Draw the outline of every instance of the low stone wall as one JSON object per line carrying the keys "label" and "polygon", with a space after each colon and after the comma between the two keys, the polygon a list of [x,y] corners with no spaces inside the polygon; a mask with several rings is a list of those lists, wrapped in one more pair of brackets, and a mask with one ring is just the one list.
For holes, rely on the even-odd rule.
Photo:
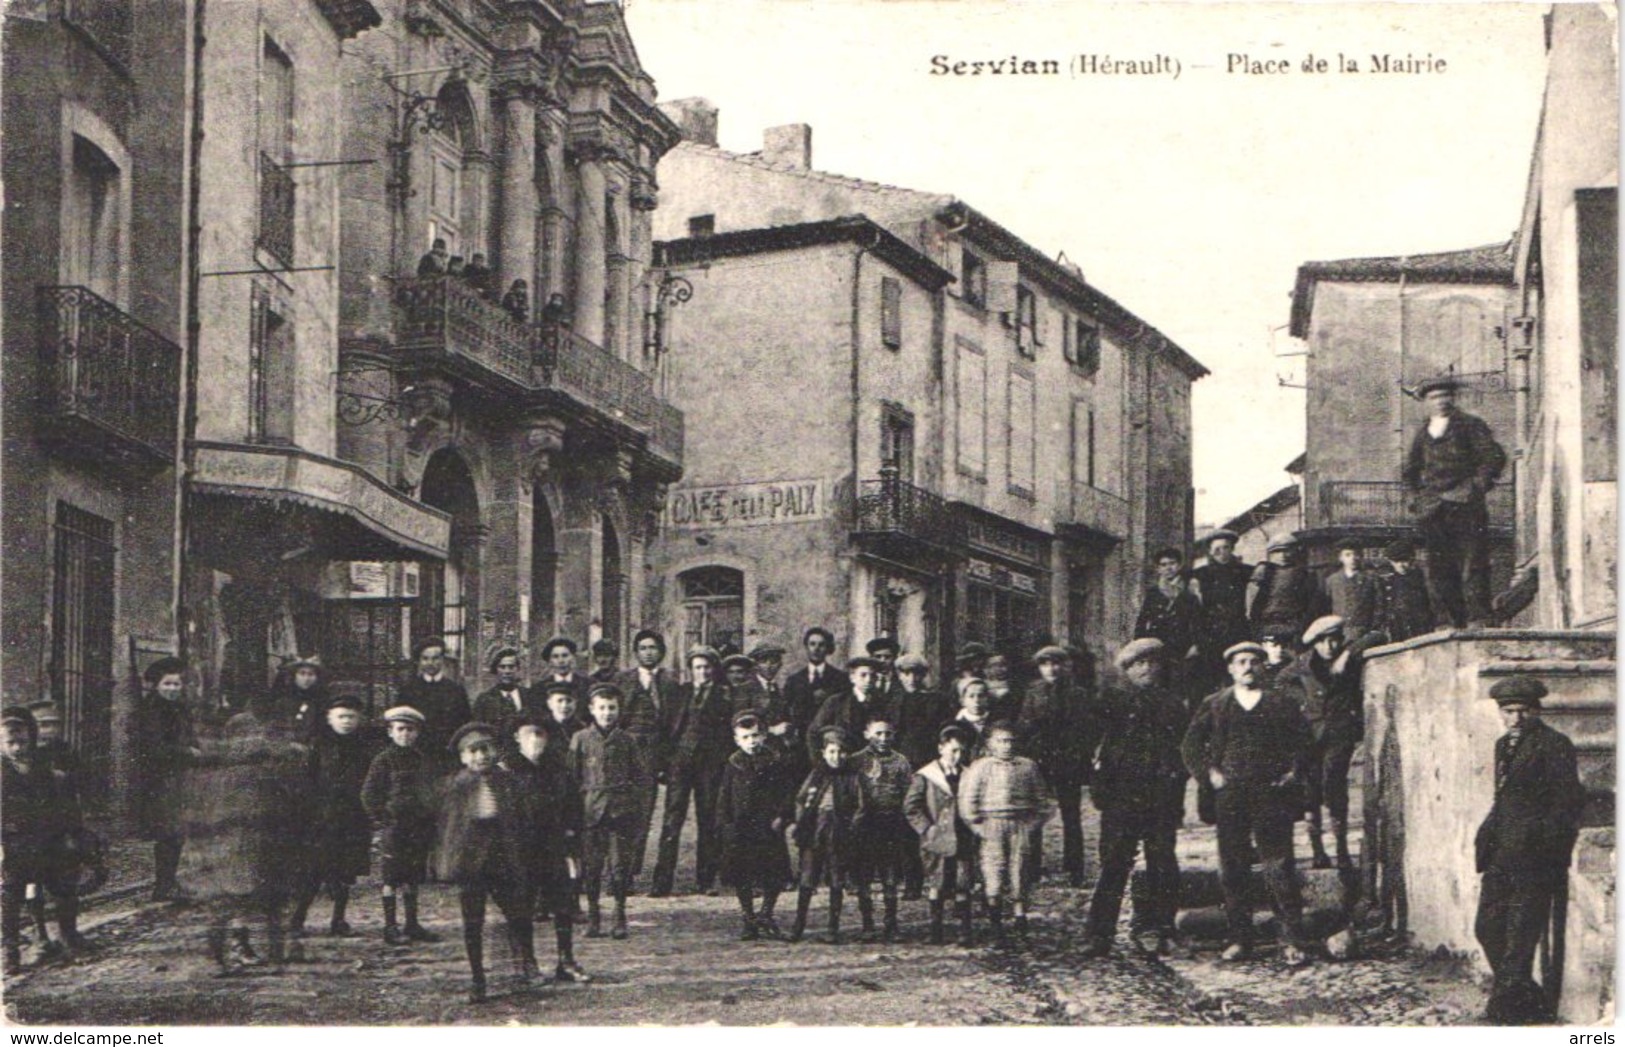
{"label": "low stone wall", "polygon": [[[1554,692],[1546,722],[1573,738],[1580,750],[1582,776],[1593,793],[1586,824],[1613,825],[1613,634],[1487,629],[1437,633],[1370,651],[1365,674],[1366,707],[1363,874],[1367,898],[1381,909],[1387,923],[1425,949],[1443,948],[1467,956],[1484,974],[1489,971],[1473,932],[1480,880],[1474,868],[1473,836],[1493,801],[1493,745],[1504,730],[1487,690],[1519,662],[1543,677]],[[1564,984],[1560,1010],[1567,1021],[1590,1022],[1611,1011],[1614,947],[1612,833],[1588,830],[1578,851],[1571,885],[1563,955]]]}

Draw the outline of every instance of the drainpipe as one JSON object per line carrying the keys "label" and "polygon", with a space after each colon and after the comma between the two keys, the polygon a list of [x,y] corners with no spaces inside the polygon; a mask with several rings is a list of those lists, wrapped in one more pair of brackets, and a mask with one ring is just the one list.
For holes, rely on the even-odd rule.
{"label": "drainpipe", "polygon": [[1406,332],[1405,295],[1407,284],[1408,257],[1402,257],[1400,261],[1400,272],[1398,286],[1398,379],[1399,391],[1396,397],[1395,431],[1399,468],[1403,470],[1406,450],[1405,437],[1405,400]]}
{"label": "drainpipe", "polygon": [[[850,392],[852,408],[849,417],[849,446],[852,466],[853,488],[853,510],[855,513],[861,485],[861,475],[859,471],[859,439],[861,402],[860,398],[861,334],[861,275],[864,255],[879,245],[881,234],[877,228],[868,244],[860,244],[853,257],[850,323]],[[852,593],[849,589],[848,604],[852,608]]]}
{"label": "drainpipe", "polygon": [[182,261],[183,277],[182,296],[184,321],[183,378],[176,452],[178,464],[175,475],[173,561],[171,606],[176,652],[182,659],[189,656],[190,626],[187,598],[190,576],[189,530],[191,511],[190,479],[195,459],[194,441],[196,426],[200,314],[199,307],[200,185],[199,174],[204,115],[203,82],[204,17],[206,0],[192,0],[187,4],[188,32],[185,93],[190,104],[184,107],[183,133],[186,138],[182,171],[184,236]]}

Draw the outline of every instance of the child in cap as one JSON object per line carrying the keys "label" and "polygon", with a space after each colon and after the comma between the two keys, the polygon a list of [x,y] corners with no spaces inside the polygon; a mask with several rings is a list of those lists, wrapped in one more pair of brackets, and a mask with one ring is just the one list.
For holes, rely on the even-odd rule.
{"label": "child in cap", "polygon": [[1009,896],[1018,933],[1026,933],[1026,892],[1029,885],[1026,869],[1030,854],[1032,828],[1045,822],[1048,812],[1045,783],[1035,761],[1015,754],[1017,731],[1010,723],[1002,721],[993,724],[986,733],[987,756],[974,762],[966,772],[957,797],[960,815],[980,839],[980,863],[989,903],[989,914],[994,933],[1002,938],[1004,897]]}
{"label": "child in cap", "polygon": [[646,773],[637,742],[620,726],[621,690],[612,683],[595,683],[589,690],[589,707],[594,724],[576,733],[570,741],[569,766],[581,790],[583,807],[582,844],[584,863],[582,879],[588,902],[588,937],[602,937],[600,902],[606,862],[614,908],[611,937],[618,940],[627,938],[626,898],[630,887],[630,861],[641,825],[641,805]]}
{"label": "child in cap", "polygon": [[[390,945],[403,945],[410,941],[437,942],[440,937],[420,926],[418,915],[418,890],[423,881],[434,828],[432,797],[437,768],[419,746],[425,716],[411,706],[397,706],[386,711],[384,718],[390,744],[372,759],[360,795],[375,834],[385,919],[384,941]],[[404,929],[397,927],[397,895],[404,906]]]}
{"label": "child in cap", "polygon": [[892,747],[895,740],[895,724],[891,713],[882,710],[872,713],[863,733],[868,745],[852,759],[861,783],[867,812],[858,848],[858,898],[864,936],[871,941],[875,928],[871,886],[877,879],[881,884],[884,908],[883,941],[894,942],[898,933],[898,892],[907,868],[907,847],[917,846],[917,839],[904,813],[904,804],[914,773],[909,761]]}
{"label": "child in cap", "polygon": [[[43,768],[54,774],[61,774],[61,786],[77,800],[80,796],[79,761],[63,736],[62,716],[56,701],[46,699],[29,704],[28,711],[33,715],[37,731],[36,758]],[[45,955],[56,955],[62,950],[61,944],[50,939],[47,926],[45,889],[40,884],[28,884],[28,907],[37,938]]]}
{"label": "child in cap", "polygon": [[[786,758],[767,743],[768,732],[757,710],[741,710],[731,719],[737,751],[730,756],[724,770],[717,803],[717,835],[721,852],[720,878],[723,884],[735,888],[742,915],[741,941],[752,941],[764,937],[781,941],[784,937],[774,918],[777,897],[791,874],[784,831],[794,818],[795,783]],[[756,889],[763,895],[759,918],[753,908]]]}
{"label": "child in cap", "polygon": [[325,886],[333,902],[329,934],[345,938],[357,936],[345,918],[351,885],[370,870],[371,824],[360,796],[370,767],[372,753],[361,732],[362,704],[356,697],[340,696],[330,700],[325,723],[313,736],[307,763],[307,784],[311,791],[309,862],[305,881],[290,921],[290,937],[301,937],[306,916],[319,890]]}
{"label": "child in cap", "polygon": [[568,751],[571,739],[588,725],[578,714],[577,684],[569,681],[551,680],[543,685],[547,714],[543,725],[561,751]]}
{"label": "child in cap", "polygon": [[942,728],[938,735],[938,758],[920,768],[913,778],[903,805],[910,827],[918,834],[931,919],[931,943],[944,944],[944,910],[947,899],[953,896],[959,928],[957,945],[972,945],[972,892],[977,880],[977,844],[975,835],[958,812],[957,799],[966,756],[972,740],[967,730],[951,724]]}
{"label": "child in cap", "polygon": [[434,853],[438,878],[458,886],[465,948],[471,972],[470,1003],[486,1000],[483,937],[487,900],[493,900],[503,915],[521,987],[528,987],[535,979],[533,908],[536,858],[534,797],[519,776],[498,766],[498,737],[494,726],[471,721],[454,732],[450,744],[463,767],[442,784],[438,805],[437,841]]}
{"label": "child in cap", "polygon": [[537,859],[533,897],[536,910],[550,914],[555,928],[557,955],[555,981],[587,984],[593,979],[576,962],[572,949],[580,862],[579,843],[583,814],[581,792],[567,765],[567,752],[553,740],[538,716],[522,719],[514,727],[513,749],[501,759],[503,768],[514,773],[530,792]]}
{"label": "child in cap", "polygon": [[68,843],[69,834],[80,826],[81,816],[77,797],[68,787],[66,775],[51,769],[37,754],[37,725],[27,709],[12,706],[0,712],[0,790],[5,798],[0,813],[0,940],[4,953],[4,973],[15,974],[21,967],[20,936],[26,886],[35,883],[56,901],[59,931],[62,944],[75,952],[86,945],[77,928],[78,897],[77,862]]}
{"label": "child in cap", "polygon": [[820,731],[819,759],[798,791],[794,837],[799,850],[799,883],[797,912],[789,940],[799,942],[804,932],[811,900],[820,884],[829,888],[828,944],[839,944],[840,916],[844,889],[856,880],[857,852],[865,814],[865,794],[855,768],[845,754],[848,742],[844,728],[831,724]]}

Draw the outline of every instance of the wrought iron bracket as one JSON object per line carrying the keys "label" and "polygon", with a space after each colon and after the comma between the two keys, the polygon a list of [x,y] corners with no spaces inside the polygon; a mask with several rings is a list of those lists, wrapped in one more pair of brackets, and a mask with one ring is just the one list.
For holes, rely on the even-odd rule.
{"label": "wrought iron bracket", "polygon": [[665,318],[669,310],[691,300],[694,293],[693,283],[685,277],[668,272],[664,273],[654,292],[652,308],[646,320],[645,352],[655,363],[666,350],[665,337]]}

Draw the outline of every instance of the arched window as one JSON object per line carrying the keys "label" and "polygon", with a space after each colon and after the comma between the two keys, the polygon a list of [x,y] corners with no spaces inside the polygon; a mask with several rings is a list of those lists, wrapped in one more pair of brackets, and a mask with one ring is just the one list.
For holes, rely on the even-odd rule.
{"label": "arched window", "polygon": [[[480,530],[480,512],[477,491],[468,465],[454,449],[442,448],[429,458],[420,487],[420,499],[427,505],[449,512],[453,517],[451,547],[445,564],[426,564],[421,572],[420,613],[413,616],[412,640],[443,635],[448,656],[463,660],[465,648],[477,652],[477,640],[464,613],[474,594],[477,568],[477,537]],[[465,664],[462,672],[475,672],[475,668]]]}
{"label": "arched window", "polygon": [[743,642],[743,617],[744,577],[741,571],[721,566],[705,566],[683,572],[679,577],[682,600],[683,651],[702,644],[719,649],[726,645],[741,649]]}

